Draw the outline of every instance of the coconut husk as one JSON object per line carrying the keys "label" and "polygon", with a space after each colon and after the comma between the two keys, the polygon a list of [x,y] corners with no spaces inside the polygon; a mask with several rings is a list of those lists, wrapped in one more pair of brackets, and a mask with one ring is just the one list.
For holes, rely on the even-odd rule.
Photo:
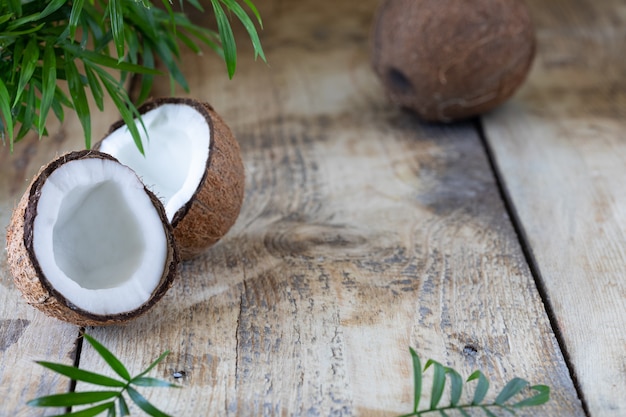
{"label": "coconut husk", "polygon": [[54,170],[69,161],[90,158],[117,160],[109,155],[100,152],[85,150],[65,154],[42,168],[32,181],[13,212],[7,232],[7,261],[16,286],[26,301],[49,316],[81,326],[100,326],[124,323],[145,313],[162,297],[171,286],[177,274],[177,267],[180,259],[174,242],[173,231],[167,220],[164,208],[156,196],[146,189],[145,190],[153,203],[162,221],[168,244],[168,253],[163,275],[160,283],[149,300],[137,309],[125,313],[113,315],[96,315],[81,309],[71,303],[51,285],[42,271],[33,249],[33,222],[37,214],[37,208],[43,185]]}
{"label": "coconut husk", "polygon": [[401,107],[410,109],[423,119],[430,121],[448,121],[468,118],[485,112],[504,102],[513,94],[526,78],[535,53],[534,30],[527,7],[522,0],[383,0],[376,13],[372,34],[372,66],[382,82],[392,102]]}
{"label": "coconut husk", "polygon": [[[138,108],[139,114],[144,114],[164,104],[182,104],[192,107],[204,116],[210,128],[209,157],[206,163],[206,170],[192,198],[175,213],[171,222],[182,260],[188,260],[202,253],[224,236],[230,229],[238,218],[244,197],[245,177],[244,167],[238,142],[223,119],[210,104],[189,98],[168,97],[149,101]],[[125,124],[122,119],[112,125],[105,137],[94,146],[98,149],[107,136]]]}

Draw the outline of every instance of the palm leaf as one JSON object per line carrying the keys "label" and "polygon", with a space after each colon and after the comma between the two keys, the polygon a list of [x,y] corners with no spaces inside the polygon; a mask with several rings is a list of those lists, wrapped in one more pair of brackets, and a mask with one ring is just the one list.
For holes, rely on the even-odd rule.
{"label": "palm leaf", "polygon": [[489,388],[489,382],[482,372],[476,371],[468,377],[467,382],[473,381],[474,380],[478,380],[478,383],[475,389],[474,395],[473,397],[472,404],[480,404],[483,400],[487,393]]}
{"label": "palm leaf", "polygon": [[422,372],[420,359],[419,357],[413,348],[410,348],[410,352],[412,359],[413,368],[414,390],[414,399],[413,410],[414,414],[418,410],[421,397],[422,385]]}
{"label": "palm leaf", "polygon": [[22,96],[26,86],[30,80],[35,70],[37,62],[39,58],[39,50],[37,38],[31,38],[28,43],[22,55],[22,60],[21,69],[19,72],[20,76],[17,88],[17,92],[13,106],[15,106]]}
{"label": "palm leaf", "polygon": [[126,381],[130,381],[131,377],[128,371],[118,358],[114,356],[111,352],[96,340],[92,337],[87,334],[82,335],[86,341],[92,346],[111,368],[121,377]]}
{"label": "palm leaf", "polygon": [[529,398],[520,401],[512,405],[514,408],[518,408],[530,406],[536,406],[544,404],[549,401],[550,397],[550,387],[545,385],[535,385],[529,388],[538,392],[537,394]]}
{"label": "palm leaf", "polygon": [[91,124],[89,104],[88,103],[82,78],[79,73],[73,59],[65,59],[65,70],[68,86],[70,93],[73,107],[83,128],[85,135],[85,141],[87,148],[91,148]]}
{"label": "palm leaf", "polygon": [[92,417],[96,416],[104,411],[114,409],[116,403],[112,402],[107,402],[107,403],[96,405],[92,407],[80,410],[81,411],[72,412],[60,415],[57,417]]}
{"label": "palm leaf", "polygon": [[44,367],[77,381],[82,381],[101,386],[116,387],[124,387],[126,383],[109,377],[104,375],[99,374],[83,370],[76,367],[60,364],[43,361],[38,361],[37,363]]}
{"label": "palm leaf", "polygon": [[[524,390],[528,385],[527,381],[517,377],[510,380],[500,392],[493,403],[482,403],[489,388],[489,381],[481,371],[474,371],[467,379],[467,383],[476,380],[478,381],[471,404],[460,404],[463,387],[463,380],[460,374],[452,368],[444,366],[432,359],[428,360],[422,371],[420,358],[414,350],[410,348],[413,365],[414,392],[413,411],[400,417],[418,417],[426,414],[437,413],[443,417],[451,417],[450,412],[455,411],[463,417],[470,417],[469,409],[481,410],[488,417],[499,417],[490,409],[497,409],[515,415],[516,409],[524,407],[541,405],[550,400],[550,388],[544,385],[537,385],[530,387],[530,390],[535,391],[535,395],[522,399],[512,404],[509,401]],[[418,410],[421,396],[423,375],[431,366],[433,370],[433,378],[430,396],[429,409]],[[439,404],[445,389],[446,375],[450,380],[450,405],[439,406]]]}
{"label": "palm leaf", "polygon": [[38,124],[38,128],[40,139],[45,128],[46,120],[54,98],[55,86],[57,81],[56,62],[56,54],[55,54],[53,41],[50,38],[46,43],[43,60],[41,98]]}
{"label": "palm leaf", "polygon": [[27,404],[31,406],[44,407],[66,407],[78,405],[89,404],[106,400],[113,398],[119,395],[119,392],[115,391],[90,391],[88,392],[72,392],[41,397],[30,401]]}
{"label": "palm leaf", "polygon": [[241,22],[248,33],[253,45],[255,53],[255,57],[260,56],[265,62],[266,59],[254,24],[247,14],[235,0],[221,0],[223,4],[227,6],[229,10],[233,12]]}
{"label": "palm leaf", "polygon": [[237,63],[236,50],[236,45],[233,32],[228,19],[221,5],[219,0],[211,0],[212,5],[216,19],[221,42],[224,53],[224,59],[226,63],[229,78],[233,77],[236,70]]}
{"label": "palm leaf", "polygon": [[69,20],[69,37],[73,39],[75,36],[76,31],[81,15],[83,8],[84,0],[73,0],[72,8]]}
{"label": "palm leaf", "polygon": [[528,381],[520,378],[514,378],[508,382],[498,395],[495,400],[495,404],[504,405],[507,401],[520,392],[524,388],[529,385]]}
{"label": "palm leaf", "polygon": [[3,125],[0,131],[4,136],[5,130],[9,140],[11,153],[13,150],[13,129],[14,131],[13,118],[11,111],[10,98],[9,93],[2,79],[0,77],[0,111],[2,118],[0,121]]}
{"label": "palm leaf", "polygon": [[145,375],[149,372],[155,367],[169,355],[170,351],[166,351],[162,354],[154,361],[148,366],[149,367],[137,376],[141,377]]}
{"label": "palm leaf", "polygon": [[119,62],[123,59],[125,52],[124,27],[124,21],[122,5],[122,0],[109,0],[108,9],[112,33],[115,47]]}
{"label": "palm leaf", "polygon": [[127,391],[132,401],[141,409],[149,415],[153,417],[171,417],[154,406],[149,402],[137,391],[131,387],[128,387]]}

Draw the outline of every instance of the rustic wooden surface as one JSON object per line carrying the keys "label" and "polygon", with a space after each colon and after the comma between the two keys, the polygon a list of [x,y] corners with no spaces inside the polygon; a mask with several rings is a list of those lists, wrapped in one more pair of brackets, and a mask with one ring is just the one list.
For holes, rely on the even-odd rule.
{"label": "rustic wooden surface", "polygon": [[[618,176],[605,168],[596,152],[605,151],[617,172],[619,96],[594,96],[595,107],[612,114],[613,123],[592,125],[609,129],[597,146],[577,135],[557,136],[566,126],[559,108],[551,108],[549,82],[566,83],[543,67],[553,40],[574,47],[566,25],[581,25],[582,17],[559,22],[559,9],[539,2],[531,4],[540,28],[541,57],[526,89],[507,106],[484,121],[488,140],[535,259],[563,346],[559,346],[512,221],[503,202],[479,132],[473,123],[444,126],[426,125],[389,105],[368,64],[368,29],[377,1],[293,2],[266,0],[257,3],[266,22],[262,40],[271,64],[254,63],[249,46],[240,35],[240,66],[234,81],[227,81],[222,63],[212,56],[184,55],[185,69],[194,97],[211,102],[231,126],[240,143],[248,177],[242,214],[231,232],[205,255],[182,265],[179,281],[150,313],[124,326],[87,330],[138,372],[167,348],[173,352],[152,374],[175,382],[173,373],[182,371],[181,390],[143,390],[147,397],[163,410],[177,416],[335,415],[392,416],[411,410],[411,363],[407,348],[412,345],[423,358],[432,358],[467,374],[480,368],[492,381],[494,391],[515,375],[553,387],[551,402],[518,415],[585,416],[561,350],[567,351],[592,416],[604,416],[610,407],[624,411],[623,396],[605,397],[623,374],[624,339],[613,325],[623,319],[623,292],[584,302],[584,292],[602,290],[580,281],[609,283],[619,290],[619,213]],[[35,358],[73,363],[78,328],[48,318],[23,304],[3,265],[0,269],[0,415],[44,415],[23,405],[34,396],[66,390],[68,385],[32,363]],[[6,224],[14,204],[37,169],[57,153],[83,145],[79,125],[71,119],[52,138],[20,144],[12,156],[5,147],[0,154],[0,219]],[[602,36],[587,27],[590,42],[600,55],[604,40],[616,55],[619,20]],[[545,152],[535,156],[529,130],[537,148],[568,139],[576,145],[557,154],[560,166]],[[101,371],[106,368],[89,346],[84,345],[79,360],[82,368]],[[96,118],[95,137],[118,117],[110,110]],[[567,96],[579,123],[588,113],[573,105],[577,96],[557,87],[553,94]],[[612,353],[613,369],[591,362],[602,352]],[[581,178],[589,186],[588,194],[570,192]],[[577,62],[574,53],[560,49],[563,63]],[[167,82],[158,84],[154,96],[168,95]],[[582,239],[588,252],[587,259],[574,250]],[[507,143],[523,160],[507,157]],[[610,240],[592,233],[600,224]],[[572,169],[572,160],[593,166]],[[594,203],[608,201],[612,204],[601,211]],[[622,10],[616,0],[603,6]],[[603,310],[600,300],[613,305],[613,310]],[[561,219],[554,216],[555,207],[565,211]],[[546,171],[558,178],[536,177]],[[526,123],[514,120],[519,112]],[[590,68],[581,73],[591,79]]]}
{"label": "rustic wooden surface", "polygon": [[626,396],[622,393],[626,382],[626,197],[624,185],[624,162],[626,158],[626,4],[619,0],[597,2],[586,1],[532,1],[540,48],[534,71],[515,101],[485,119],[485,129],[500,172],[530,248],[560,333],[591,414],[595,416],[626,416]]}

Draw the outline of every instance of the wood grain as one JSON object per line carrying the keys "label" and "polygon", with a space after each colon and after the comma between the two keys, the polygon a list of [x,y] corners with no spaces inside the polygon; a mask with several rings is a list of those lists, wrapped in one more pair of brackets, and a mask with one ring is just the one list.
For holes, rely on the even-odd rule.
{"label": "wood grain", "polygon": [[[432,358],[459,369],[465,376],[480,367],[499,389],[515,375],[553,387],[553,400],[539,411],[544,416],[584,416],[583,412],[515,234],[505,210],[478,135],[471,124],[444,126],[424,125],[389,104],[369,66],[368,36],[376,1],[305,2],[260,1],[258,5],[265,20],[263,39],[270,65],[253,62],[251,49],[240,38],[239,69],[234,81],[227,81],[223,64],[213,57],[184,55],[184,65],[193,96],[211,103],[230,125],[241,144],[247,175],[246,197],[240,218],[229,234],[206,254],[183,265],[179,281],[151,313],[123,327],[87,329],[138,372],[167,348],[173,352],[153,374],[174,381],[173,373],[181,373],[182,390],[145,391],[146,396],[163,410],[179,416],[254,416],[258,415],[389,416],[410,411],[412,400],[411,362],[407,347],[413,346],[424,359]],[[85,369],[104,369],[103,364],[88,346],[80,358]],[[168,95],[167,82],[158,82],[154,96]],[[518,415],[536,415],[536,409]]]}
{"label": "wood grain", "polygon": [[623,58],[626,50],[626,6],[619,0],[598,2],[579,0],[575,1],[530,2],[538,30],[539,54],[527,84],[513,102],[485,119],[485,130],[499,169],[529,245],[557,324],[592,416],[626,416],[626,397],[622,392],[626,382],[626,252],[626,197],[624,193],[624,169],[626,158],[626,62]]}

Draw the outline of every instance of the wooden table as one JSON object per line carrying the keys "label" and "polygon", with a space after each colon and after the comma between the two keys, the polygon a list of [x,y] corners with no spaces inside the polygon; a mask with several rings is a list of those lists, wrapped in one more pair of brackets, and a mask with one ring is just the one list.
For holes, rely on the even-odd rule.
{"label": "wooden table", "polygon": [[[479,368],[491,379],[494,392],[515,375],[552,388],[552,400],[543,406],[518,413],[525,416],[626,416],[626,81],[626,6],[622,0],[530,0],[537,29],[539,52],[527,83],[510,102],[475,122],[445,125],[424,124],[389,104],[369,65],[368,35],[376,0],[289,1],[269,0],[258,2],[265,25],[263,40],[270,64],[255,63],[244,36],[239,36],[239,70],[233,81],[227,81],[223,64],[215,56],[184,55],[184,65],[193,97],[211,102],[227,121],[240,141],[247,173],[246,196],[241,216],[231,232],[205,255],[183,265],[176,285],[151,312],[125,326],[86,329],[137,372],[168,348],[172,352],[152,375],[174,381],[173,373],[182,371],[181,390],[147,390],[146,396],[162,409],[176,416],[300,416],[391,416],[410,411],[412,403],[411,359],[407,348],[459,370],[464,377]],[[83,369],[102,370],[105,365],[86,343],[78,350],[79,328],[49,318],[26,305],[11,282],[4,252],[0,257],[0,416],[51,415],[24,405],[30,398],[68,390],[68,381],[33,363],[36,359],[72,364],[77,359]],[[69,116],[65,124],[50,126],[51,136],[40,143],[32,137],[19,144],[11,156],[7,147],[0,149],[0,223],[6,225],[15,203],[38,168],[60,152],[83,147],[79,123]],[[93,119],[96,138],[118,117],[111,104]],[[154,96],[169,95],[167,81],[157,86]]]}

